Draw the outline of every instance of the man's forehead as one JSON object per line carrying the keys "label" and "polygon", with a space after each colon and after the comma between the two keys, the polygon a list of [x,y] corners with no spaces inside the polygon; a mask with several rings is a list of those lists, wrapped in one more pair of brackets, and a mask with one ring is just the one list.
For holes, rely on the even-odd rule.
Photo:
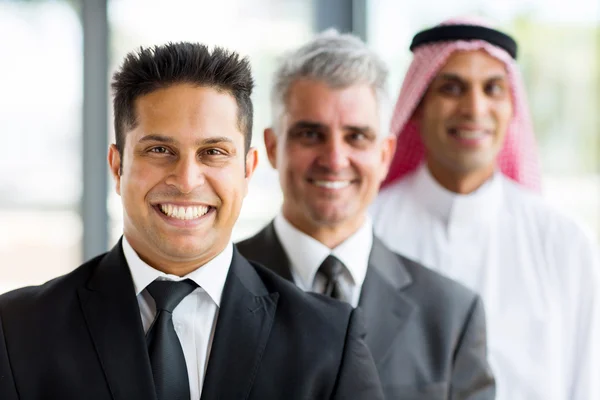
{"label": "man's forehead", "polygon": [[457,51],[450,55],[446,62],[440,69],[436,75],[436,79],[456,78],[469,80],[474,79],[506,78],[508,75],[506,66],[503,61],[491,55],[483,50],[474,50],[470,51]]}
{"label": "man's forehead", "polygon": [[362,82],[351,83],[341,86],[331,86],[327,83],[321,80],[308,78],[301,78],[296,80],[291,84],[287,94],[288,108],[291,99],[297,104],[307,105],[304,100],[312,100],[307,104],[314,104],[320,102],[325,102],[354,101],[362,99],[366,97],[376,100],[374,89],[369,84]]}
{"label": "man's forehead", "polygon": [[331,87],[322,81],[304,79],[296,82],[292,85],[288,94],[285,110],[287,115],[295,118],[311,118],[327,120],[339,117],[362,119],[377,115],[379,105],[373,89],[368,84],[358,83],[339,88]]}

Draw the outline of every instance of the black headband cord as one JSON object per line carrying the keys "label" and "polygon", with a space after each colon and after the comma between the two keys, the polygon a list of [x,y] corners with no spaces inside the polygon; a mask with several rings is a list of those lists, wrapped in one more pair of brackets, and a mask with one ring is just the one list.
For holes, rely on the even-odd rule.
{"label": "black headband cord", "polygon": [[508,35],[497,30],[481,26],[473,25],[442,25],[419,32],[415,35],[410,46],[410,50],[414,52],[415,49],[421,46],[437,42],[464,40],[482,40],[505,50],[513,59],[517,59],[517,45],[514,39]]}

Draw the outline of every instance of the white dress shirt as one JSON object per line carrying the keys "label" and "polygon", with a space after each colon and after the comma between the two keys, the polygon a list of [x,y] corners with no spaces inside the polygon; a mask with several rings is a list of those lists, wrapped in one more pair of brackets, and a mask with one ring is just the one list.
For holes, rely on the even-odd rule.
{"label": "white dress shirt", "polygon": [[175,308],[172,315],[175,332],[180,340],[187,368],[190,387],[190,400],[200,399],[205,374],[211,347],[223,289],[232,259],[233,247],[231,243],[218,255],[207,263],[184,277],[180,277],[163,273],[151,267],[140,259],[127,240],[123,237],[123,251],[132,276],[141,315],[144,332],[148,331],[156,315],[156,308],[155,301],[145,288],[156,279],[176,281],[189,279],[195,282],[199,287],[183,299]]}
{"label": "white dress shirt", "polygon": [[339,281],[340,288],[345,298],[350,300],[350,304],[354,307],[358,305],[361,289],[365,278],[373,240],[373,230],[371,218],[367,217],[360,229],[338,246],[332,249],[295,228],[280,213],[275,217],[274,226],[277,235],[291,263],[292,275],[297,286],[303,290],[323,293],[326,278],[321,274],[317,274],[318,269],[323,261],[330,255],[337,257],[345,266]]}
{"label": "white dress shirt", "polygon": [[544,203],[540,197],[526,190],[499,173],[472,194],[460,195],[447,191],[435,181],[425,166],[421,166],[416,172],[382,191],[372,209],[375,232],[392,249],[464,284],[481,294],[485,305],[490,363],[497,380],[497,400],[600,400],[599,303],[600,287],[597,249],[589,237],[579,226]]}

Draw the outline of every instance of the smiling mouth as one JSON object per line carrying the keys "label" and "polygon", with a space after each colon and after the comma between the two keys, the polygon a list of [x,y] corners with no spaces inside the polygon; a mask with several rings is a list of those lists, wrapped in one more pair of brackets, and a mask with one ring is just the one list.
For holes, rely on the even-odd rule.
{"label": "smiling mouth", "polygon": [[213,207],[209,206],[196,205],[190,206],[183,206],[165,203],[166,204],[158,204],[157,207],[159,211],[168,217],[180,220],[193,220],[201,217],[208,213]]}
{"label": "smiling mouth", "polygon": [[487,136],[491,134],[491,131],[487,129],[467,129],[451,128],[447,130],[450,135],[460,139],[471,140],[475,140],[482,139]]}
{"label": "smiling mouth", "polygon": [[323,180],[309,179],[308,181],[315,186],[327,189],[336,190],[343,189],[351,185],[355,181],[351,180]]}

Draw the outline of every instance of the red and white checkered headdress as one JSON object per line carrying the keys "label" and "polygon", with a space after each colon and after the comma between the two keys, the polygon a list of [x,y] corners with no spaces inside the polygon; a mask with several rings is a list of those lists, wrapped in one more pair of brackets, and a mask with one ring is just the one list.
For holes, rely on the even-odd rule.
{"label": "red and white checkered headdress", "polygon": [[[424,161],[425,151],[417,125],[410,119],[436,74],[444,66],[451,54],[457,51],[469,51],[484,50],[505,64],[510,84],[513,103],[513,117],[506,134],[504,145],[498,155],[498,166],[503,174],[531,190],[539,191],[541,184],[540,168],[535,138],[526,100],[526,96],[521,76],[514,59],[503,49],[483,40],[456,40],[426,44],[414,49],[414,58],[405,77],[394,111],[391,122],[391,132],[397,135],[397,148],[387,177],[382,187],[394,182],[415,170]],[[467,25],[488,26],[480,21],[464,18],[447,20],[439,25]]]}

